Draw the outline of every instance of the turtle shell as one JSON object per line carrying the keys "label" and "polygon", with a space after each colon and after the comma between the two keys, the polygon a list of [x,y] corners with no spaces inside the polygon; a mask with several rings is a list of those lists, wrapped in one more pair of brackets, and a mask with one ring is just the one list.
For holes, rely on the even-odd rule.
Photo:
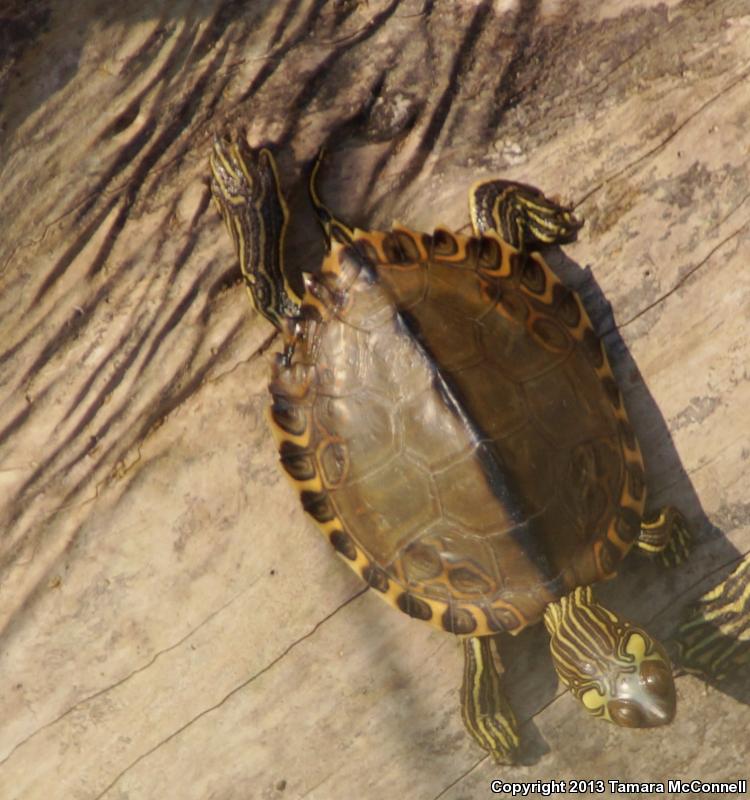
{"label": "turtle shell", "polygon": [[438,228],[432,236],[398,228],[388,232],[354,232],[352,244],[334,245],[319,274],[307,277],[300,318],[287,331],[287,358],[278,357],[271,385],[271,420],[283,467],[300,493],[303,505],[335,548],[375,591],[404,612],[456,634],[485,635],[501,631],[517,632],[540,619],[547,604],[573,589],[612,575],[638,535],[645,494],[641,455],[605,352],[577,295],[558,280],[538,253],[522,254],[495,236],[463,237]]}

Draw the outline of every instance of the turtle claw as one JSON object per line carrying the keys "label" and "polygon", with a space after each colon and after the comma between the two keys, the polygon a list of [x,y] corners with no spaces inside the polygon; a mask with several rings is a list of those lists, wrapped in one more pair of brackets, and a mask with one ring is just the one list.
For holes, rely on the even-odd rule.
{"label": "turtle claw", "polygon": [[660,559],[663,565],[669,568],[677,566],[685,561],[688,557],[692,548],[693,540],[693,536],[682,514],[677,512],[676,517],[672,525],[671,535],[668,545],[660,555]]}

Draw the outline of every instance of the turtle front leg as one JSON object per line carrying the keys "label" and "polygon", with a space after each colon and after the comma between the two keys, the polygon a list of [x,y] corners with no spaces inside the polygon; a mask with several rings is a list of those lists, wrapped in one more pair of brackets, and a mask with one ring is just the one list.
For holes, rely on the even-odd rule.
{"label": "turtle front leg", "polygon": [[490,637],[468,637],[463,640],[465,662],[463,680],[460,694],[462,718],[466,727],[479,746],[491,753],[497,763],[509,765],[517,762],[520,740],[518,724],[514,713],[502,689],[500,678],[492,656]]}
{"label": "turtle front leg", "polygon": [[675,566],[686,559],[690,550],[692,539],[692,535],[685,519],[681,512],[672,506],[665,507],[643,519],[639,536],[635,543],[639,549],[651,555],[659,555],[663,563],[669,567]]}
{"label": "turtle front leg", "polygon": [[575,217],[571,209],[563,206],[548,198],[536,188],[520,183],[503,180],[493,180],[476,183],[470,193],[470,210],[472,222],[476,235],[481,235],[489,231],[495,231],[507,242],[519,250],[536,249],[541,245],[565,244],[574,240],[578,230],[585,224]]}

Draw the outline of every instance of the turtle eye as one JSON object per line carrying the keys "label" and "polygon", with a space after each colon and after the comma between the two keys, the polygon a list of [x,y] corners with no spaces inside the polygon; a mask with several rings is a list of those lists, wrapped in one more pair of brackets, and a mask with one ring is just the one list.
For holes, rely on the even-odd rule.
{"label": "turtle eye", "polygon": [[666,696],[671,694],[672,680],[670,671],[664,663],[660,661],[650,660],[645,662],[641,665],[640,672],[641,680],[650,692],[662,696]]}
{"label": "turtle eye", "polygon": [[628,700],[619,700],[615,699],[610,701],[608,705],[609,714],[613,722],[624,727],[644,727],[644,722],[643,716],[637,705]]}

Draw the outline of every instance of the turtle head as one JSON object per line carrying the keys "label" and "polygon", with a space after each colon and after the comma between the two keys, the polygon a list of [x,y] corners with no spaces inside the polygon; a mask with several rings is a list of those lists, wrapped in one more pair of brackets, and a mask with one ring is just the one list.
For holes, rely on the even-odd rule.
{"label": "turtle head", "polygon": [[543,620],[551,636],[550,647],[556,670],[560,678],[591,714],[626,727],[653,727],[670,723],[675,713],[675,691],[670,662],[662,646],[645,631],[596,603],[590,587],[578,587],[571,594],[548,606]]}

